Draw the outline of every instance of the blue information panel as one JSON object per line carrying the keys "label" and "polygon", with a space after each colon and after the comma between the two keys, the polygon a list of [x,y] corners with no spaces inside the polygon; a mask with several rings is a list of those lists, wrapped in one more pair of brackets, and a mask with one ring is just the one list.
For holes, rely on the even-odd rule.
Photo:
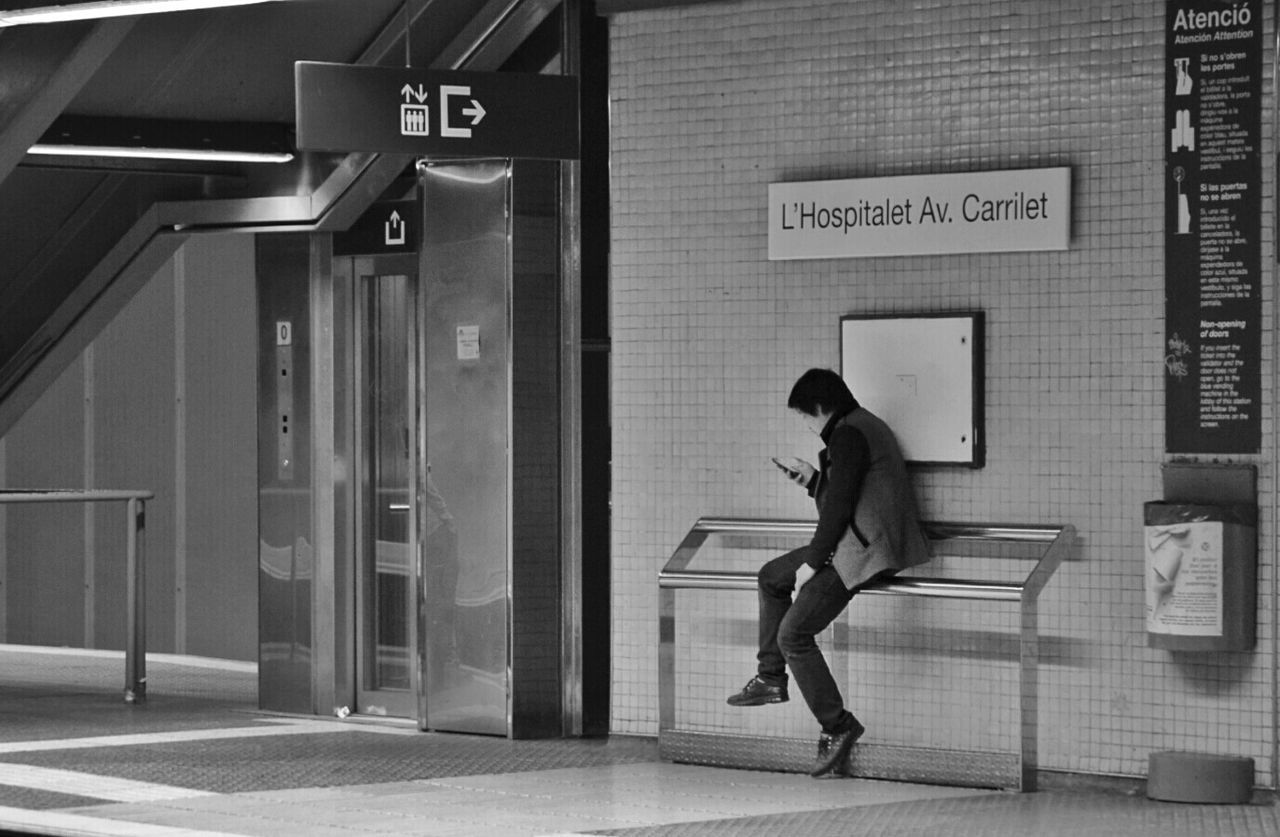
{"label": "blue information panel", "polygon": [[295,80],[297,147],[301,150],[340,152],[360,151],[462,157],[573,159],[579,158],[578,83],[576,77],[518,73],[449,71],[380,67],[301,61],[295,63]]}
{"label": "blue information panel", "polygon": [[1256,453],[1261,445],[1261,286],[1262,0],[1247,0],[1230,4],[1208,0],[1169,0],[1166,37],[1165,152],[1165,210],[1166,332],[1165,336],[1166,450],[1171,453]]}

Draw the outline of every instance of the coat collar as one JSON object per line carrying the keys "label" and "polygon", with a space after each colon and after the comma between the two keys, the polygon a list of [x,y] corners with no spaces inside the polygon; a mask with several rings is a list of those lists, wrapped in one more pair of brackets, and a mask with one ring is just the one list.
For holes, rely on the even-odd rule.
{"label": "coat collar", "polygon": [[859,409],[860,405],[855,400],[852,407],[842,412],[833,414],[819,436],[825,445],[829,444],[831,435],[838,424],[846,417],[853,412]]}

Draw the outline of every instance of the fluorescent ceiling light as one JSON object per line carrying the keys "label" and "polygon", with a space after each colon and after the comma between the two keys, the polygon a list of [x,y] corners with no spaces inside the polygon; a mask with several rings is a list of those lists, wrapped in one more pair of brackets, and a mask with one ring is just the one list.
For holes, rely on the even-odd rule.
{"label": "fluorescent ceiling light", "polygon": [[89,2],[52,5],[0,11],[0,27],[30,24],[52,23],[194,10],[248,5],[267,2],[277,2],[281,0],[93,0]]}
{"label": "fluorescent ceiling light", "polygon": [[154,148],[136,147],[71,145],[41,143],[31,146],[27,153],[39,155],[89,157],[102,157],[159,160],[175,160],[215,162],[267,163],[285,163],[293,159],[293,154],[285,152],[256,152],[207,149]]}

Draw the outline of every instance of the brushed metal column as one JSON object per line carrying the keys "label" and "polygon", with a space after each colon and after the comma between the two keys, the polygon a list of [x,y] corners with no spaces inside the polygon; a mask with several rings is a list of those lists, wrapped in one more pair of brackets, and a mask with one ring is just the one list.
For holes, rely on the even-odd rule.
{"label": "brushed metal column", "polygon": [[434,492],[448,511],[455,536],[452,545],[432,550],[429,536],[424,538],[422,607],[426,633],[421,667],[425,717],[420,719],[428,729],[507,735],[511,727],[509,697],[510,652],[509,637],[511,490],[511,291],[510,168],[507,160],[423,165],[419,169],[424,204],[420,317],[425,360],[426,467],[422,471],[431,483],[420,486],[424,498]]}
{"label": "brushed metal column", "polygon": [[263,709],[301,713],[312,713],[312,635],[313,527],[311,445],[311,367],[312,339],[310,252],[307,235],[262,235],[257,238],[256,259],[259,333],[259,703]]}

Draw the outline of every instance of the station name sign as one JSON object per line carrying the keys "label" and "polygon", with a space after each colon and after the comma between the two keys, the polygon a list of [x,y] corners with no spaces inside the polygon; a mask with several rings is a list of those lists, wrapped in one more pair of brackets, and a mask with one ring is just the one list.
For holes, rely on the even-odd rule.
{"label": "station name sign", "polygon": [[781,183],[769,184],[768,253],[771,260],[917,255],[1006,251],[1063,250],[1069,248],[1071,208],[1070,168],[1052,168]]}
{"label": "station name sign", "polygon": [[577,159],[579,155],[578,84],[576,77],[520,73],[451,71],[353,65],[308,61],[295,62],[295,95],[297,147],[306,151],[395,153],[468,157],[504,157],[550,159]]}

